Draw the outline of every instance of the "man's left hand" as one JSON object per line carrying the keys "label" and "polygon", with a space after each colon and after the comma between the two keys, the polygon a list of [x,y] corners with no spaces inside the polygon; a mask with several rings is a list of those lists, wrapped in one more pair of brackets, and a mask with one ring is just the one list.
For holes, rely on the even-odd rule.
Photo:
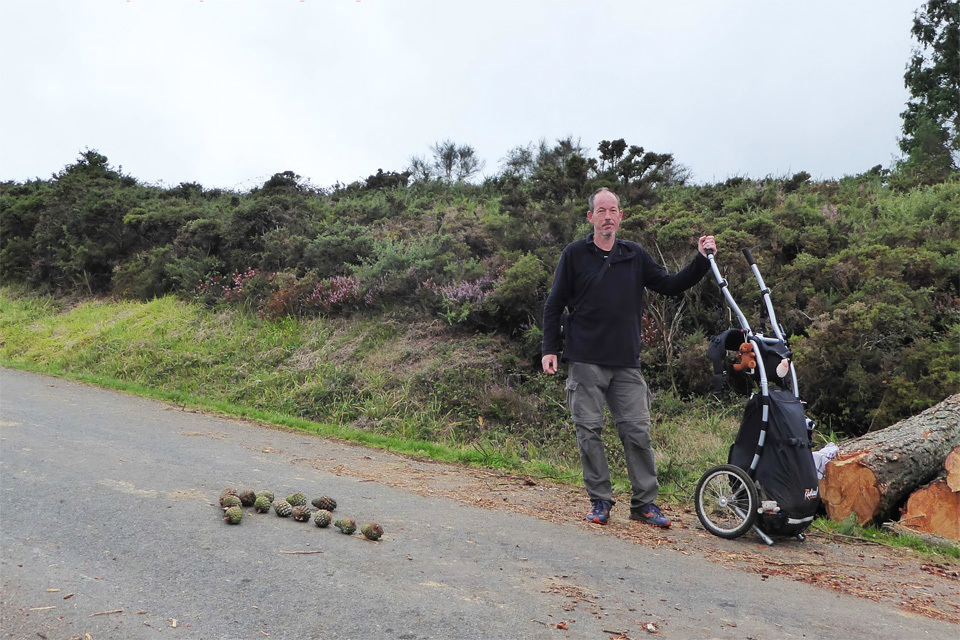
{"label": "man's left hand", "polygon": [[707,255],[707,249],[712,250],[715,254],[717,250],[716,244],[714,236],[711,235],[707,236],[701,236],[698,241],[698,250],[705,258]]}

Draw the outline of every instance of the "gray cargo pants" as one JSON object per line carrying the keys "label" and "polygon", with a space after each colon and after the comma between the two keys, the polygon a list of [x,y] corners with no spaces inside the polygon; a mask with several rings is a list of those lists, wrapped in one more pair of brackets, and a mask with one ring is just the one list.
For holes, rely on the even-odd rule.
{"label": "gray cargo pants", "polygon": [[604,402],[609,409],[623,445],[628,475],[632,488],[631,510],[637,510],[644,505],[655,501],[659,492],[650,434],[650,405],[651,395],[639,368],[621,367],[609,367],[572,361],[568,367],[568,376],[566,386],[568,407],[575,425],[585,487],[591,501],[602,500],[613,503],[608,462],[601,437],[604,420]]}

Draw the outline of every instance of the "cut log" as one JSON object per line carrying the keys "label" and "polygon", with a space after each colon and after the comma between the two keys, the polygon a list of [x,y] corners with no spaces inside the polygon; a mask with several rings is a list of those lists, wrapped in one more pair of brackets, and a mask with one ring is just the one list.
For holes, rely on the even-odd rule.
{"label": "cut log", "polygon": [[881,527],[899,535],[910,535],[918,538],[931,546],[946,548],[960,548],[958,541],[934,534],[927,533],[910,529],[902,525],[898,522],[885,522]]}
{"label": "cut log", "polygon": [[900,524],[912,530],[941,536],[960,541],[960,493],[954,492],[948,487],[945,471],[932,482],[912,493],[907,502],[905,510],[900,520]]}
{"label": "cut log", "polygon": [[948,454],[945,460],[944,465],[947,474],[946,479],[947,484],[950,489],[955,492],[960,492],[960,446],[957,446]]}
{"label": "cut log", "polygon": [[960,393],[915,416],[906,419],[887,428],[843,443],[836,457],[827,464],[823,478],[820,483],[821,496],[829,518],[835,521],[843,521],[851,514],[856,514],[859,525],[866,525],[885,518],[915,489],[931,481],[942,470],[947,454],[960,443]]}

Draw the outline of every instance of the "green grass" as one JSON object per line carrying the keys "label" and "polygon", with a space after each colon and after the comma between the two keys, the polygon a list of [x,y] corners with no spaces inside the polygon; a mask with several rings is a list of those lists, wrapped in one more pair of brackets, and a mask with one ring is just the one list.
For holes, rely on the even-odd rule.
{"label": "green grass", "polygon": [[[417,399],[385,369],[365,369],[361,350],[384,357],[381,347],[393,331],[374,322],[354,327],[286,319],[268,322],[236,311],[212,311],[168,297],[145,303],[86,300],[72,306],[51,298],[27,296],[4,290],[0,295],[0,365],[73,379],[189,407],[274,424],[393,451],[445,461],[496,467],[563,478],[571,476],[535,459],[525,459],[482,443],[432,437],[431,431],[450,424],[430,405],[410,412]],[[377,426],[365,430],[345,422],[311,419],[310,415],[358,415]],[[306,410],[312,402],[316,411]]]}

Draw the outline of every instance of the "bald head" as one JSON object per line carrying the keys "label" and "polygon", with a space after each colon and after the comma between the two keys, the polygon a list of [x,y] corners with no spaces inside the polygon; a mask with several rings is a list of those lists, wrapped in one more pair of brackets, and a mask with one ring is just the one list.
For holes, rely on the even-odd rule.
{"label": "bald head", "polygon": [[618,208],[619,208],[619,197],[613,192],[608,188],[605,187],[600,189],[589,197],[588,202],[588,211],[594,211],[595,202],[597,197],[602,194],[608,194],[613,197],[615,201]]}

